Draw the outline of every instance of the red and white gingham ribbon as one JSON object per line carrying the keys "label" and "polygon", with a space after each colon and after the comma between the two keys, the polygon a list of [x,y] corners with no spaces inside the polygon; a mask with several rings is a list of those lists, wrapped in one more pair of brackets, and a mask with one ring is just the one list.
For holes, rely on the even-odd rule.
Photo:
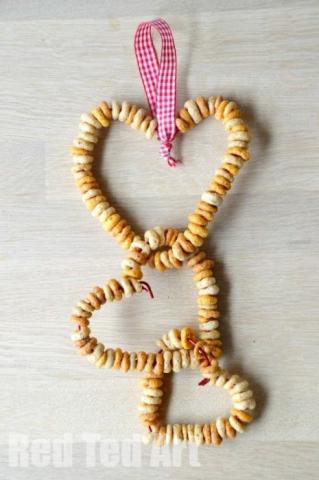
{"label": "red and white gingham ribbon", "polygon": [[[161,142],[160,152],[162,157],[166,160],[169,166],[176,166],[177,161],[170,155],[173,140],[176,134],[176,127],[175,123],[176,119],[176,53],[174,41],[171,29],[165,20],[161,19],[141,23],[136,30],[134,42],[135,52],[138,65],[144,88],[153,117],[157,120],[157,129],[158,137]],[[162,48],[159,62],[153,43],[151,31],[153,26],[161,35]]]}

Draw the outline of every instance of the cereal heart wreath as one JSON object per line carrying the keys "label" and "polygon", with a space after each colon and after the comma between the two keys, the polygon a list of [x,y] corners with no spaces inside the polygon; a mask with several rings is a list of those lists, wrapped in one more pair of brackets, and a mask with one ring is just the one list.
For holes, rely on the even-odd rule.
{"label": "cereal heart wreath", "polygon": [[[141,380],[141,385],[143,389],[143,394],[138,408],[140,412],[140,418],[143,424],[148,426],[149,431],[143,436],[144,443],[149,443],[155,439],[160,447],[171,443],[176,444],[189,441],[201,445],[205,444],[217,446],[221,444],[224,439],[234,439],[237,433],[243,433],[247,424],[251,422],[253,418],[251,412],[256,406],[252,391],[249,387],[249,383],[238,375],[231,374],[226,370],[221,369],[210,361],[208,366],[204,366],[203,360],[196,358],[197,362],[204,377],[205,381],[199,384],[208,384],[227,390],[231,397],[232,401],[232,406],[230,414],[228,418],[220,417],[210,422],[203,424],[169,424],[165,425],[160,422],[160,416],[159,412],[163,399],[163,391],[164,375],[149,374]],[[183,336],[183,329],[180,336]]]}
{"label": "cereal heart wreath", "polygon": [[[208,234],[207,226],[213,219],[225,196],[230,189],[234,179],[243,165],[249,158],[248,146],[250,138],[247,127],[241,118],[239,108],[236,103],[220,96],[206,98],[198,97],[194,100],[188,100],[180,111],[176,121],[177,132],[184,133],[198,124],[204,119],[213,116],[222,121],[225,129],[228,134],[228,145],[220,166],[212,177],[208,190],[202,193],[201,198],[196,208],[188,217],[189,224],[174,246],[176,259],[184,260],[184,255],[177,249],[187,254],[192,253],[201,246]],[[109,232],[120,244],[125,249],[129,249],[136,235],[129,222],[120,215],[102,191],[92,171],[94,147],[98,142],[100,129],[109,127],[113,119],[117,120],[145,133],[147,138],[153,138],[156,131],[156,121],[141,108],[126,102],[103,102],[89,113],[81,115],[81,119],[79,127],[80,131],[71,148],[74,164],[73,171],[75,182],[81,193],[83,201],[94,217],[98,218],[105,231]],[[188,250],[183,245],[186,241],[188,245]]]}
{"label": "cereal heart wreath", "polygon": [[[252,419],[251,412],[255,407],[255,401],[247,381],[222,369],[218,362],[223,350],[219,329],[219,315],[217,297],[219,291],[213,271],[214,262],[206,257],[205,252],[199,250],[208,234],[208,224],[214,220],[215,215],[239,170],[249,158],[248,146],[250,139],[247,126],[242,119],[238,105],[220,96],[202,97],[187,101],[176,117],[176,52],[171,29],[163,19],[140,23],[135,35],[135,51],[138,65],[151,112],[125,101],[102,102],[90,112],[82,115],[79,127],[80,131],[71,148],[74,164],[72,169],[76,185],[81,192],[83,201],[92,214],[128,253],[122,262],[121,279],[110,279],[101,287],[94,287],[87,296],[74,306],[70,319],[76,325],[71,338],[78,353],[86,356],[91,363],[98,367],[119,369],[124,372],[136,370],[146,374],[142,380],[143,394],[139,409],[142,423],[148,427],[146,442],[156,439],[159,445],[184,441],[219,445],[224,438],[234,438],[237,432],[241,432]],[[136,234],[128,221],[121,216],[102,191],[93,173],[94,149],[99,140],[101,130],[110,126],[113,121],[118,120],[145,134],[148,139],[157,137],[160,142],[160,153],[170,167],[174,167],[179,163],[171,156],[172,142],[177,134],[183,134],[210,116],[221,120],[228,135],[228,142],[225,154],[209,185],[194,210],[189,214],[187,227],[181,232],[173,228],[156,227],[140,235]],[[91,334],[90,320],[94,312],[106,304],[146,290],[153,297],[152,289],[143,279],[143,268],[147,265],[162,272],[170,268],[181,268],[185,263],[193,272],[193,277],[198,293],[197,299],[199,328],[197,333],[189,326],[171,330],[157,342],[160,350],[156,352],[127,352],[118,347],[106,347]],[[189,367],[199,369],[203,377],[199,385],[208,383],[228,390],[232,398],[233,406],[229,419],[221,418],[207,424],[165,425],[160,421],[160,409],[162,402],[165,375]],[[153,45],[151,31],[153,27],[159,32],[162,42],[162,53],[159,62]]]}
{"label": "cereal heart wreath", "polygon": [[[186,328],[182,330],[182,336],[179,330],[173,329],[158,342],[161,351],[156,353],[134,352],[123,351],[120,347],[107,348],[95,338],[91,336],[90,319],[95,311],[105,304],[115,301],[119,301],[136,293],[140,293],[146,283],[139,281],[132,277],[119,279],[110,279],[101,287],[94,287],[88,295],[77,303],[72,312],[71,319],[76,325],[76,330],[72,333],[71,338],[77,351],[82,355],[86,355],[89,361],[99,367],[119,369],[123,371],[134,370],[162,375],[164,373],[177,372],[182,368],[198,366],[198,361],[194,355],[193,348],[195,336],[192,329]],[[188,261],[187,265],[194,273],[193,279],[198,290],[198,304],[199,340],[204,341],[206,350],[216,359],[220,357],[222,350],[219,329],[219,314],[217,302],[217,295],[219,291],[212,269],[214,264],[212,260],[207,259],[205,252],[199,252]],[[158,232],[162,231],[163,235],[167,240],[172,234],[172,229],[163,230],[157,227]]]}

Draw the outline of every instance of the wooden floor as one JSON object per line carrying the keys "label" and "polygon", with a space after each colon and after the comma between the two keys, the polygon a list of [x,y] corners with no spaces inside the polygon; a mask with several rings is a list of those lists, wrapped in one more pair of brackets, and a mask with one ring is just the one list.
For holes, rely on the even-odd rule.
{"label": "wooden floor", "polygon": [[[200,479],[317,479],[319,466],[318,361],[319,328],[318,317],[319,111],[319,5],[317,1],[166,1],[37,1],[2,0],[0,37],[1,173],[0,207],[1,361],[0,427],[1,450],[0,477],[4,479],[134,479]],[[223,365],[250,378],[258,401],[257,418],[244,435],[218,449],[201,447],[196,463],[185,449],[180,467],[169,456],[158,469],[156,455],[148,446],[142,449],[140,465],[126,468],[121,457],[117,466],[105,466],[99,455],[91,468],[86,457],[85,434],[97,435],[97,440],[124,440],[141,433],[136,410],[140,395],[136,374],[125,375],[96,369],[75,354],[69,339],[71,328],[68,318],[72,305],[87,293],[89,288],[119,274],[123,252],[87,212],[73,183],[68,148],[77,132],[79,117],[102,99],[124,99],[146,105],[133,54],[133,34],[140,20],[164,16],[173,28],[178,55],[178,106],[198,95],[223,95],[238,101],[253,134],[252,160],[245,166],[221,210],[204,248],[216,262],[216,277],[221,288],[222,332],[225,349]],[[221,158],[226,139],[220,125],[210,119],[176,143],[177,155],[184,163],[176,169],[168,169],[158,155],[158,142],[147,142],[132,130],[116,124],[109,133],[96,171],[109,196],[140,232],[157,225],[182,227]],[[195,293],[189,271],[160,274],[147,270],[145,278],[152,285],[156,298],[152,302],[146,294],[107,308],[96,315],[95,330],[107,346],[120,345],[125,349],[155,350],[155,340],[174,326],[196,323]],[[204,422],[228,410],[228,398],[217,390],[197,387],[198,372],[185,371],[172,377],[168,419],[173,422]],[[73,441],[72,467],[57,469],[50,456],[46,467],[37,467],[37,440],[61,440],[67,434]],[[12,441],[19,434],[27,436],[30,467],[12,467]]]}

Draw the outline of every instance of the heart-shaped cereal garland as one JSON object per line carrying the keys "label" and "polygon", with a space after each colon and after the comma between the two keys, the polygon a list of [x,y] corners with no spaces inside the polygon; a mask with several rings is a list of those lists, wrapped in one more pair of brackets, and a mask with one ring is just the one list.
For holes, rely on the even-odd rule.
{"label": "heart-shaped cereal garland", "polygon": [[[163,375],[149,374],[141,380],[143,392],[139,406],[140,418],[143,424],[148,427],[148,432],[144,435],[143,439],[146,444],[156,439],[159,446],[170,444],[178,444],[182,442],[192,442],[198,445],[209,444],[216,446],[220,445],[226,438],[233,439],[237,433],[243,433],[247,423],[251,422],[253,418],[251,412],[256,406],[252,391],[249,387],[249,383],[238,375],[235,375],[214,365],[205,366],[198,360],[202,374],[209,384],[226,389],[229,393],[232,399],[232,406],[230,415],[227,419],[222,416],[211,422],[203,424],[171,424],[163,425],[160,421],[159,411],[163,400]],[[183,329],[180,334],[183,335]]]}
{"label": "heart-shaped cereal garland", "polygon": [[[124,373],[131,369],[160,375],[164,373],[177,372],[183,367],[196,366],[197,362],[192,350],[195,340],[189,340],[195,337],[191,328],[185,328],[181,337],[179,330],[173,329],[158,342],[161,351],[156,353],[134,352],[123,352],[121,348],[107,348],[94,337],[90,335],[90,318],[94,312],[106,303],[120,300],[125,297],[130,297],[134,294],[142,291],[144,283],[131,276],[120,280],[111,279],[101,287],[94,287],[85,299],[79,301],[74,308],[70,319],[77,324],[76,330],[72,333],[71,338],[77,351],[82,355],[87,355],[88,360],[99,368],[104,366],[108,368],[121,369]],[[212,269],[214,262],[207,259],[205,252],[199,252],[188,261],[187,266],[192,269],[194,274],[193,278],[199,293],[198,302],[199,340],[204,341],[208,350],[216,359],[222,354],[218,320],[219,316],[217,301],[219,290]],[[161,246],[169,246],[169,239],[174,239],[178,234],[177,230],[169,229],[164,230],[158,227],[155,232],[162,239]],[[176,348],[172,355],[169,350]]]}
{"label": "heart-shaped cereal garland", "polygon": [[[193,252],[202,245],[208,234],[207,226],[213,219],[226,194],[229,190],[235,177],[243,165],[249,158],[248,146],[250,138],[247,127],[241,118],[239,108],[236,103],[218,96],[208,98],[198,97],[194,100],[188,100],[176,119],[176,125],[178,132],[184,133],[198,124],[204,119],[213,116],[222,121],[228,134],[228,144],[221,164],[213,176],[208,189],[201,195],[201,199],[196,208],[189,216],[189,224],[173,246],[174,256],[180,260],[184,260],[184,253],[188,254]],[[100,129],[109,127],[113,119],[123,122],[144,133],[147,138],[154,138],[157,126],[156,121],[141,108],[126,102],[119,102],[115,101],[108,103],[104,101],[89,113],[82,115],[79,127],[80,131],[71,148],[74,163],[73,172],[76,184],[82,194],[83,201],[94,217],[98,218],[104,229],[114,237],[124,249],[129,249],[136,235],[128,221],[122,217],[107,199],[106,195],[102,191],[92,171],[94,146],[98,143]],[[188,246],[185,251],[186,242]]]}
{"label": "heart-shaped cereal garland", "polygon": [[[217,303],[218,288],[213,273],[213,262],[206,258],[205,252],[198,252],[208,234],[207,225],[214,217],[240,168],[249,157],[248,146],[250,138],[247,127],[241,118],[237,104],[222,97],[198,97],[194,100],[188,100],[175,119],[176,99],[176,55],[173,37],[168,24],[162,20],[142,23],[138,28],[135,38],[135,49],[143,83],[153,115],[147,114],[145,110],[127,102],[102,102],[89,113],[81,115],[80,132],[71,149],[74,164],[72,171],[84,202],[94,217],[98,218],[104,229],[112,235],[129,254],[122,264],[121,280],[111,279],[102,287],[94,287],[90,293],[74,307],[71,318],[76,324],[76,329],[71,336],[77,351],[98,367],[143,371],[147,376],[141,381],[144,388],[142,402],[139,406],[142,421],[149,429],[146,441],[156,439],[160,445],[172,442],[188,441],[218,445],[225,437],[233,438],[252,418],[249,411],[255,409],[255,401],[246,381],[221,369],[217,361],[222,352],[220,339]],[[118,120],[145,134],[148,139],[154,138],[156,133],[161,142],[161,154],[170,166],[175,166],[177,162],[170,154],[173,139],[178,132],[185,133],[210,115],[222,121],[228,134],[228,143],[225,155],[196,208],[189,216],[187,228],[182,233],[173,228],[163,229],[159,227],[146,231],[143,238],[135,233],[133,229],[108,201],[101,189],[92,171],[94,146],[98,143],[100,129],[109,127],[113,120]],[[195,283],[198,289],[198,310],[199,332],[197,337],[192,328],[173,329],[157,342],[161,351],[148,353],[142,352],[123,352],[121,348],[107,348],[90,335],[89,320],[93,313],[105,303],[124,298],[145,290],[152,294],[149,285],[143,281],[143,266],[147,264],[162,272],[169,268],[180,268],[187,259],[187,266],[193,270]],[[161,425],[159,413],[163,393],[162,387],[165,374],[189,367],[199,368],[204,378],[199,384],[210,383],[230,391],[234,407],[228,420],[220,418],[215,422],[203,425]],[[161,34],[163,51],[159,65],[150,35],[152,26]]]}

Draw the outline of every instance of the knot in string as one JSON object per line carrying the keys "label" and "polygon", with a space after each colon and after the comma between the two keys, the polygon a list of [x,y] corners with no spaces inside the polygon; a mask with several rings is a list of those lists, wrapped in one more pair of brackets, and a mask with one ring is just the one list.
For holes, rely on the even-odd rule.
{"label": "knot in string", "polygon": [[176,167],[176,166],[179,161],[172,157],[170,153],[173,145],[172,146],[172,141],[171,141],[167,139],[161,142],[160,151],[161,156],[165,159],[170,167]]}

